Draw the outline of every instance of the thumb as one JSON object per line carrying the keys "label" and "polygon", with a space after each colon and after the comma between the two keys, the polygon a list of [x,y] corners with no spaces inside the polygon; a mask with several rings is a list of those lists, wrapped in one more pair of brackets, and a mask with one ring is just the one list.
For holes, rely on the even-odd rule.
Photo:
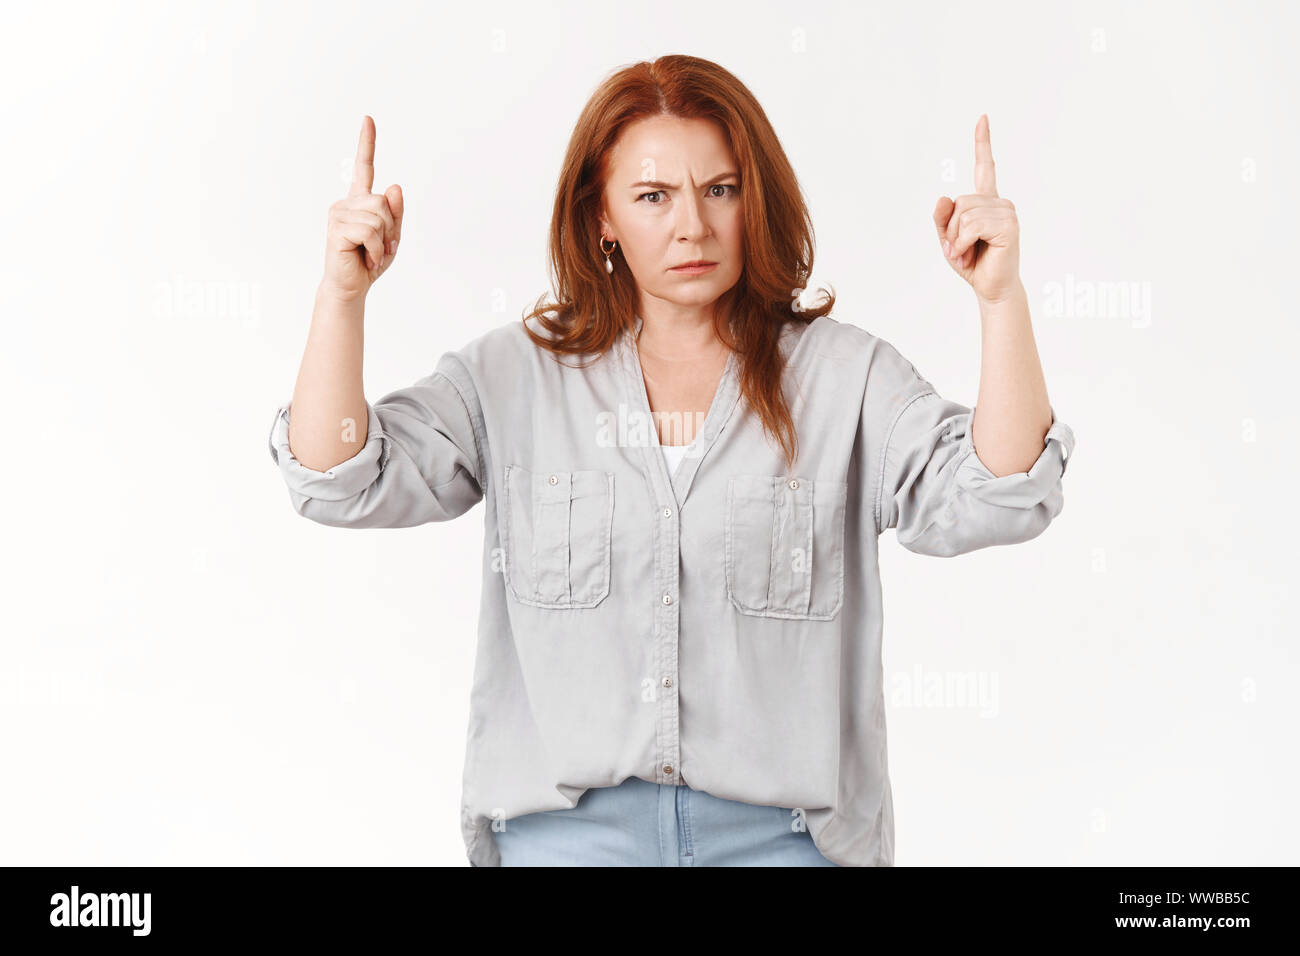
{"label": "thumb", "polygon": [[950,265],[954,264],[948,255],[946,247],[948,226],[955,210],[955,202],[948,197],[943,196],[938,200],[933,213],[933,218],[941,250]]}
{"label": "thumb", "polygon": [[938,201],[933,213],[933,218],[940,241],[944,238],[949,221],[955,208],[955,204],[949,197],[941,196]]}
{"label": "thumb", "polygon": [[395,232],[394,240],[400,240],[402,229],[402,224],[404,209],[404,199],[400,185],[392,184],[384,193],[393,216]]}

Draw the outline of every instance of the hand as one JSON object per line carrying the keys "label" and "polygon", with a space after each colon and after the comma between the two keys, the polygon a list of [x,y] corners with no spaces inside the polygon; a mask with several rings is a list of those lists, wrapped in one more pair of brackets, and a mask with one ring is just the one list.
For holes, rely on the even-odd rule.
{"label": "hand", "polygon": [[946,196],[939,198],[933,215],[942,251],[955,271],[970,284],[981,302],[994,303],[1007,299],[1021,286],[1019,274],[1019,229],[1014,205],[997,194],[987,115],[982,115],[975,130],[974,194],[958,196],[955,202]]}
{"label": "hand", "polygon": [[363,120],[353,171],[353,180],[346,197],[333,203],[329,209],[323,290],[343,301],[350,301],[366,295],[373,284],[392,262],[400,241],[404,203],[400,186],[393,184],[382,194],[372,194],[376,130],[372,117],[366,115]]}

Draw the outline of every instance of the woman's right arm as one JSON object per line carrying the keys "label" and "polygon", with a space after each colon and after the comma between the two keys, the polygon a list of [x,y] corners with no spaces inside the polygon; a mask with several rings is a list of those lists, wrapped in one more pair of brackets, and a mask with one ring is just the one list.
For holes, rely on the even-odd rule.
{"label": "woman's right arm", "polygon": [[372,194],[375,132],[372,118],[364,117],[350,193],[329,208],[324,276],[316,293],[311,326],[291,402],[278,410],[269,441],[271,454],[280,467],[296,511],[322,524],[350,527],[400,527],[456,517],[482,498],[481,461],[477,440],[479,407],[472,380],[463,364],[449,352],[432,374],[371,404],[364,397],[362,369],[365,295],[393,260],[400,238],[404,202],[398,185],[381,194]]}

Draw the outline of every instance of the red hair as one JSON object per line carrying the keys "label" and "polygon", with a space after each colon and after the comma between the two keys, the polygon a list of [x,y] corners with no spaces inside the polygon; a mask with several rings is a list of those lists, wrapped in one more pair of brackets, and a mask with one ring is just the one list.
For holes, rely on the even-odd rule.
{"label": "red hair", "polygon": [[[738,163],[743,220],[743,268],[737,283],[715,302],[715,316],[729,317],[740,374],[740,391],[784,454],[790,471],[797,456],[797,436],[781,382],[785,364],[777,342],[786,322],[809,322],[830,312],[836,297],[826,290],[816,307],[792,311],[793,297],[803,290],[812,270],[814,231],[797,179],[773,128],[755,97],[735,76],[711,61],[686,55],[669,55],[618,69],[599,86],[582,111],[571,136],[559,178],[550,235],[550,261],[555,302],[539,304],[523,318],[526,333],[540,346],[558,354],[605,353],[623,331],[632,329],[641,303],[634,278],[626,267],[608,274],[600,247],[599,212],[612,149],[625,127],[638,119],[659,115],[709,119],[719,124]],[[552,337],[538,337],[527,324],[534,316]]]}

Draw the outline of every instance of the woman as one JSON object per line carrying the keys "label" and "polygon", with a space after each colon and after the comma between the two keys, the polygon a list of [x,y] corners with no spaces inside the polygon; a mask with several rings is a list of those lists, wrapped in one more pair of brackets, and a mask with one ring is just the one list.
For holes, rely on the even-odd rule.
{"label": "woman", "polygon": [[279,409],[269,440],[297,512],[318,523],[342,527],[401,527],[454,518],[485,500],[483,592],[461,815],[470,864],[893,865],[893,819],[886,753],[877,539],[889,527],[909,550],[943,556],[1035,538],[1061,510],[1063,469],[1075,439],[1049,405],[1018,269],[1016,213],[996,192],[986,118],[976,126],[975,194],[939,201],[933,216],[942,253],[976,293],[984,335],[977,436],[974,410],[944,399],[890,343],[829,316],[834,298],[810,309],[793,300],[812,272],[812,230],[792,169],[758,102],[734,76],[702,58],[667,56],[618,71],[597,90],[577,123],[562,170],[550,238],[556,300],[443,356],[430,375],[369,405],[362,390],[362,320],[366,293],[398,254],[404,214],[400,187],[372,194],[375,125],[364,118],[351,193],[330,208],[326,266],[292,403]]}

